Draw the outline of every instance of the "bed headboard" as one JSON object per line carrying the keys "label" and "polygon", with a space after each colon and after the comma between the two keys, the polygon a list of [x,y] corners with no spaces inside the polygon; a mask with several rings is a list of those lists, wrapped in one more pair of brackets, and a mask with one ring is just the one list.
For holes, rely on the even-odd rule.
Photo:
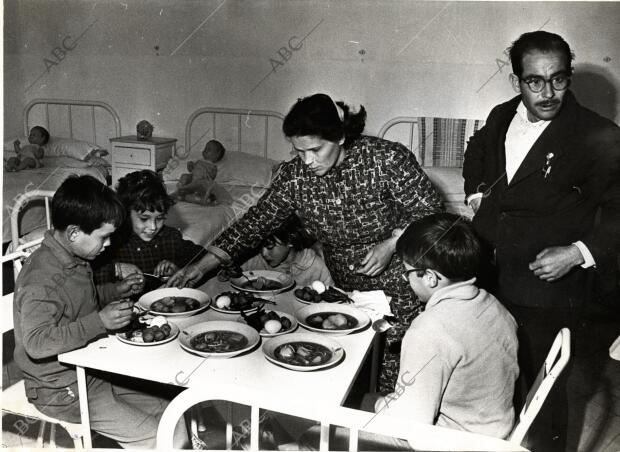
{"label": "bed headboard", "polygon": [[282,132],[283,115],[274,111],[247,109],[237,109],[213,107],[203,107],[193,112],[187,120],[185,132],[185,143],[183,149],[177,148],[177,154],[179,158],[184,159],[192,152],[196,155],[197,149],[201,150],[206,142],[212,139],[216,139],[221,142],[228,151],[240,151],[275,160],[288,160],[290,156],[290,145],[284,138]]}
{"label": "bed headboard", "polygon": [[409,148],[416,156],[421,165],[427,167],[441,167],[458,168],[462,167],[463,157],[467,142],[472,135],[484,125],[484,120],[431,117],[395,117],[381,127],[378,137],[400,142]]}
{"label": "bed headboard", "polygon": [[24,130],[26,137],[31,126],[44,125],[51,135],[61,137],[87,141],[105,148],[109,147],[109,138],[121,136],[121,123],[118,114],[109,104],[98,101],[62,99],[34,99],[26,105],[23,116],[24,120]]}

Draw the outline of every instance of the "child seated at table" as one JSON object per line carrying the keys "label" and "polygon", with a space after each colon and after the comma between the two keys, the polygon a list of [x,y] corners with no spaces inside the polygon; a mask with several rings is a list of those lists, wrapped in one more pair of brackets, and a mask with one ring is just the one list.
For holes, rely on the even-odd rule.
{"label": "child seated at table", "polygon": [[[163,182],[155,172],[146,170],[130,173],[119,180],[116,192],[126,210],[127,218],[123,228],[114,236],[112,245],[94,264],[96,282],[112,282],[120,273],[121,277],[135,271],[135,266],[143,272],[162,277],[170,276],[192,261],[199,260],[205,249],[191,241],[184,239],[177,229],[164,225],[169,208],[175,203],[167,193]],[[147,277],[145,290],[152,290],[163,283]]]}
{"label": "child seated at table", "polygon": [[299,287],[308,286],[314,281],[321,281],[328,286],[334,284],[330,273],[323,260],[311,246],[314,241],[303,227],[300,220],[296,215],[293,215],[266,240],[262,244],[260,253],[248,260],[241,266],[242,270],[272,270],[290,274]]}
{"label": "child seated at table", "polygon": [[[129,323],[133,315],[133,303],[122,299],[142,290],[143,276],[136,273],[118,282],[94,286],[90,263],[110,242],[110,236],[124,220],[124,209],[114,192],[91,176],[72,176],[64,181],[53,196],[51,207],[53,229],[47,231],[40,247],[26,261],[17,279],[14,300],[15,361],[23,372],[27,398],[41,413],[76,424],[81,421],[76,370],[59,362],[58,355],[85,346],[96,339],[106,336],[109,330],[118,330]],[[90,428],[117,441],[122,447],[154,448],[158,421],[168,402],[164,399],[124,386],[114,385],[102,378],[88,375],[87,380],[90,415]],[[178,429],[180,446],[186,436],[185,425]],[[118,300],[107,304],[100,310],[100,301]]]}
{"label": "child seated at table", "polygon": [[[424,311],[414,320],[404,336],[401,351],[399,372],[395,392],[377,399],[374,408],[378,415],[386,414],[418,422],[505,439],[512,429],[514,421],[513,397],[515,382],[518,375],[516,321],[496,298],[475,284],[481,258],[481,245],[472,227],[465,218],[450,213],[437,213],[411,223],[397,240],[396,252],[402,259],[407,270],[403,275],[425,306]],[[360,445],[373,449],[409,449],[408,441],[365,434],[360,434]],[[337,427],[335,434],[336,444],[347,438],[346,433]],[[301,439],[302,443],[315,440],[316,432],[306,432]]]}

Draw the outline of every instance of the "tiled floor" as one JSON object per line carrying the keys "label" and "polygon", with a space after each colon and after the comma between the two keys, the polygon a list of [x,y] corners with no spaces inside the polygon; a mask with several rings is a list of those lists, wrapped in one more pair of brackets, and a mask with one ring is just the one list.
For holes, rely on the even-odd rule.
{"label": "tiled floor", "polygon": [[[573,351],[573,356],[580,358],[574,360],[568,382],[569,394],[569,426],[567,434],[568,440],[567,451],[592,452],[620,452],[620,361],[614,361],[609,356],[609,346],[620,333],[620,300],[618,300],[612,309],[597,306],[587,314],[582,325],[584,336],[593,340],[579,342]],[[39,424],[34,424],[24,433],[20,435],[18,418],[5,414],[2,418],[2,447],[29,448],[34,447]],[[105,448],[114,447],[114,443],[98,435],[94,435],[94,446]],[[72,443],[67,435],[63,433],[58,435],[57,444],[62,447],[72,447]]]}

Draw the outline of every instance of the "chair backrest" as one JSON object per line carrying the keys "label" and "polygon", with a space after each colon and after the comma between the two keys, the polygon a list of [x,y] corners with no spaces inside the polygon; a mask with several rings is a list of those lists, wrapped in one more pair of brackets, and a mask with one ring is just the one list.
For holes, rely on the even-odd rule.
{"label": "chair backrest", "polygon": [[217,387],[203,386],[190,387],[173,399],[164,412],[160,421],[157,434],[157,448],[161,450],[172,450],[174,429],[181,416],[196,404],[209,401],[226,401],[251,406],[251,418],[239,424],[245,431],[249,428],[250,450],[258,450],[260,410],[267,410],[317,421],[321,424],[320,450],[329,450],[328,433],[330,424],[350,428],[349,450],[357,450],[358,431],[362,431],[399,438],[407,439],[413,448],[425,450],[491,450],[504,451],[527,450],[506,441],[481,435],[424,424],[417,423],[404,419],[336,406],[317,405],[315,400],[308,398],[296,398],[277,396],[241,386],[217,384]]}
{"label": "chair backrest", "polygon": [[539,412],[543,404],[553,385],[569,361],[570,355],[570,330],[567,328],[562,328],[556,337],[532,387],[529,392],[524,406],[520,414],[517,422],[510,436],[509,441],[515,444],[521,444],[533,421]]}

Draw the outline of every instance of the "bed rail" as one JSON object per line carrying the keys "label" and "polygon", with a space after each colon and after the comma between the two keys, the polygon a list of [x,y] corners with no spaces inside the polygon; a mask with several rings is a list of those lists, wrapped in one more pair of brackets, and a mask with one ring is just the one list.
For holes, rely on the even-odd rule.
{"label": "bed rail", "polygon": [[217,117],[223,115],[231,115],[236,116],[237,136],[236,146],[238,151],[242,151],[242,146],[243,142],[242,137],[243,126],[247,123],[248,118],[258,117],[264,119],[264,131],[262,156],[266,158],[270,158],[269,151],[270,147],[269,132],[269,128],[270,120],[283,122],[284,116],[278,112],[266,110],[240,109],[213,107],[203,107],[193,112],[187,120],[185,132],[185,155],[177,155],[178,158],[186,158],[190,151],[196,143],[200,141],[201,137],[192,144],[192,127],[197,118],[206,114],[212,114],[213,116],[210,129],[207,131],[213,139],[217,139],[218,128],[217,127]]}
{"label": "bed rail", "polygon": [[[31,112],[35,106],[43,105],[44,110],[46,127],[50,134],[54,136],[54,131],[50,130],[50,121],[49,106],[52,105],[66,106],[68,113],[68,122],[70,139],[74,139],[72,107],[75,106],[90,107],[90,116],[92,136],[92,142],[99,145],[97,141],[97,128],[95,110],[100,109],[108,113],[112,120],[114,125],[114,137],[121,136],[121,124],[120,119],[117,113],[109,104],[99,101],[83,100],[61,99],[46,99],[41,98],[35,99],[28,103],[24,109],[24,129],[26,137],[29,133]],[[104,136],[110,137],[109,133]]]}
{"label": "bed rail", "polygon": [[51,226],[51,216],[50,199],[54,196],[54,191],[40,190],[30,190],[18,196],[11,210],[11,214],[10,219],[12,244],[13,248],[11,252],[2,256],[2,263],[13,260],[14,268],[14,277],[16,278],[22,266],[23,259],[29,256],[30,252],[29,249],[41,243],[42,237],[20,244],[19,217],[21,211],[33,200],[42,198],[44,200],[46,213],[46,226],[48,230]]}
{"label": "bed rail", "polygon": [[[418,117],[410,117],[402,116],[400,117],[396,117],[390,120],[382,126],[378,134],[378,138],[384,138],[388,131],[393,127],[400,124],[409,124],[410,128],[409,132],[408,149],[413,150],[414,136],[418,136],[414,132],[416,128],[419,124]],[[406,145],[406,143],[402,143]]]}

